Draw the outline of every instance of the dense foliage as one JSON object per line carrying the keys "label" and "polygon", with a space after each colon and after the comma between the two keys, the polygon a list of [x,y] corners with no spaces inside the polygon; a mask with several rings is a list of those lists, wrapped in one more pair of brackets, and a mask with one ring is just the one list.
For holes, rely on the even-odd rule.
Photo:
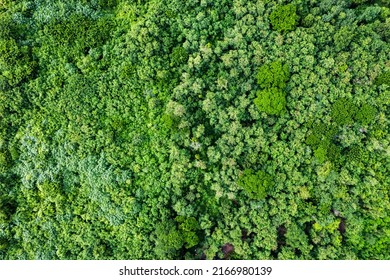
{"label": "dense foliage", "polygon": [[280,6],[278,5],[273,11],[270,15],[270,21],[273,28],[274,29],[280,32],[286,32],[294,30],[296,26],[298,19],[298,17],[296,13],[296,6],[293,4],[287,4],[289,5]]}
{"label": "dense foliage", "polygon": [[390,149],[389,122],[390,102],[390,9],[388,1],[344,0],[144,0],[140,1],[104,0],[0,0],[0,259],[374,259],[390,259]]}

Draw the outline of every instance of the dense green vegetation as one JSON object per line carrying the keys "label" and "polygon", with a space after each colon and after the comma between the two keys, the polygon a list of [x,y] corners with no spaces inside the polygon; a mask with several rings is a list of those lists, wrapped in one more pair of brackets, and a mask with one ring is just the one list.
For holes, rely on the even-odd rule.
{"label": "dense green vegetation", "polygon": [[388,1],[344,0],[253,0],[148,0],[136,1],[114,0],[59,0],[0,0],[0,259],[362,259],[390,259],[390,145],[389,127],[390,97],[390,9]]}
{"label": "dense green vegetation", "polygon": [[291,31],[295,29],[297,23],[298,17],[296,13],[296,6],[293,4],[287,4],[289,5],[279,6],[279,5],[274,9],[270,15],[270,22],[273,28],[274,29],[280,32],[286,32]]}

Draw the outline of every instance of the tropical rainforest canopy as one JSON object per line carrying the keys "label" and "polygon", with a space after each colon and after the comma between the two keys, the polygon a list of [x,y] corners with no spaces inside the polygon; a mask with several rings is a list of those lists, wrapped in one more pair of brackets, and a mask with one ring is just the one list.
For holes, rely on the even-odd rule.
{"label": "tropical rainforest canopy", "polygon": [[132,0],[0,0],[0,259],[390,259],[390,146],[389,123],[390,101],[390,8],[389,0]]}

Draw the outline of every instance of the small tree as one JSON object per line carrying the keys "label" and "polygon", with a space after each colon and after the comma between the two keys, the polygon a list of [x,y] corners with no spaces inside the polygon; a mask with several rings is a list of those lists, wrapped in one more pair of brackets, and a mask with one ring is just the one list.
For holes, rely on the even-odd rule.
{"label": "small tree", "polygon": [[383,84],[390,85],[390,71],[385,71],[387,72],[384,72],[377,77],[375,81],[375,85],[378,85],[379,86]]}
{"label": "small tree", "polygon": [[364,125],[367,125],[372,122],[375,118],[378,112],[376,108],[372,105],[366,103],[362,105],[356,115],[356,120],[360,123]]}
{"label": "small tree", "polygon": [[283,64],[279,61],[275,61],[261,66],[257,75],[257,81],[260,88],[265,89],[257,92],[257,97],[254,102],[260,111],[263,111],[269,114],[279,115],[285,110],[286,102],[285,92],[286,84],[290,76],[288,64]]}
{"label": "small tree", "polygon": [[278,115],[282,114],[285,110],[286,104],[286,99],[284,91],[281,90],[277,88],[274,87],[272,88],[260,91],[257,92],[257,97],[254,101],[255,105],[257,106],[259,110],[267,113],[268,114],[274,115]]}
{"label": "small tree", "polygon": [[161,259],[171,259],[176,257],[178,250],[182,247],[184,242],[182,234],[176,228],[176,227],[172,221],[168,221],[168,222],[157,225],[155,232],[156,236],[155,251],[156,255]]}
{"label": "small tree", "polygon": [[176,47],[172,50],[171,59],[171,66],[177,66],[183,64],[187,62],[189,56],[185,48],[178,46],[180,47]]}
{"label": "small tree", "polygon": [[257,79],[258,85],[262,88],[269,88],[274,87],[282,90],[285,89],[287,81],[289,80],[290,75],[289,68],[287,64],[282,64],[279,60],[266,64],[260,67],[257,75]]}
{"label": "small tree", "polygon": [[183,216],[179,216],[175,219],[179,224],[179,229],[183,237],[186,249],[196,246],[199,242],[199,238],[196,232],[199,228],[199,225],[197,221],[194,217],[191,217],[187,218]]}
{"label": "small tree", "polygon": [[352,124],[356,115],[358,108],[352,101],[352,100],[345,98],[341,98],[336,101],[332,106],[331,111],[331,116],[333,120],[334,121],[339,125],[341,125]]}
{"label": "small tree", "polygon": [[239,186],[243,188],[248,196],[253,199],[264,199],[266,196],[269,189],[273,183],[273,177],[261,170],[257,171],[256,173],[251,169],[246,169],[241,176],[237,182]]}
{"label": "small tree", "polygon": [[297,24],[298,19],[298,15],[296,13],[296,6],[292,4],[287,4],[289,5],[277,6],[276,9],[270,14],[270,18],[271,24],[273,29],[283,33],[291,31],[295,29]]}

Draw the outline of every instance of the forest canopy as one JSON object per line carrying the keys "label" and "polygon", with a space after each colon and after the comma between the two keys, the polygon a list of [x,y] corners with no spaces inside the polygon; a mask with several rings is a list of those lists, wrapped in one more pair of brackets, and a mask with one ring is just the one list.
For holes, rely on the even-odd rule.
{"label": "forest canopy", "polygon": [[390,91],[390,4],[384,0],[144,0],[140,1],[118,0],[0,0],[0,259],[337,259],[390,259],[390,137],[389,133]]}

